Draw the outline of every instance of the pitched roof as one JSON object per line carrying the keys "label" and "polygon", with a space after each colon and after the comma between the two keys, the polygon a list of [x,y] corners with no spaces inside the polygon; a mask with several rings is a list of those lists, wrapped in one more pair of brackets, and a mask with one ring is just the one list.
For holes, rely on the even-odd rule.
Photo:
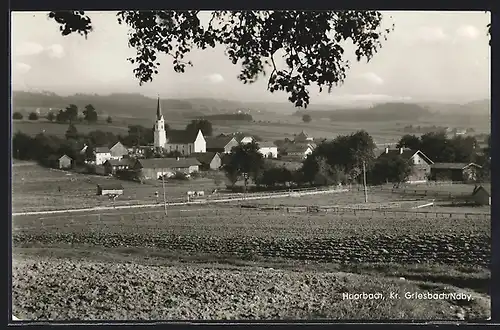
{"label": "pitched roof", "polygon": [[305,153],[309,148],[312,149],[308,144],[292,144],[288,145],[284,148],[287,153]]}
{"label": "pitched roof", "polygon": [[390,156],[400,156],[404,159],[406,160],[410,160],[414,155],[418,153],[425,160],[430,164],[433,164],[432,160],[425,155],[424,153],[419,150],[414,150],[407,148],[403,148],[403,151],[401,152],[400,148],[396,148],[398,149],[389,149],[387,153],[384,148],[381,153],[378,157],[378,158]]}
{"label": "pitched roof", "polygon": [[473,166],[481,168],[481,166],[473,163],[434,163],[434,164],[430,166],[435,169],[443,169],[458,170],[462,170],[470,166]]}
{"label": "pitched roof", "polygon": [[111,152],[109,148],[107,147],[96,147],[95,150],[96,153],[109,153]]}
{"label": "pitched roof", "polygon": [[202,165],[197,159],[193,158],[152,158],[150,159],[138,159],[137,162],[144,168],[186,168],[191,166]]}
{"label": "pitched roof", "polygon": [[234,139],[236,143],[238,141],[231,136],[220,136],[216,137],[207,137],[205,138],[206,142],[206,148],[213,148],[222,149],[226,147],[229,143],[229,142]]}
{"label": "pitched roof", "polygon": [[262,142],[258,142],[259,147],[263,148],[278,147],[273,143],[275,142],[269,141],[260,141]]}
{"label": "pitched roof", "polygon": [[192,143],[195,141],[198,134],[198,131],[196,132],[184,130],[168,130],[166,133],[168,143],[179,144],[185,144]]}
{"label": "pitched roof", "polygon": [[207,152],[203,153],[199,152],[197,153],[193,153],[189,155],[190,158],[194,158],[198,160],[200,163],[205,164],[210,164],[210,163],[214,158],[217,155],[219,155],[215,152]]}
{"label": "pitched roof", "polygon": [[486,192],[491,196],[491,184],[482,184],[480,185],[475,187],[473,191],[473,195],[474,195],[481,189],[482,189]]}
{"label": "pitched roof", "polygon": [[159,120],[162,118],[162,115],[160,103],[160,97],[158,96],[157,104],[156,119]]}
{"label": "pitched roof", "polygon": [[122,187],[121,183],[115,182],[108,182],[104,183],[101,183],[97,185],[100,188],[104,190],[123,190],[123,185]]}
{"label": "pitched roof", "polygon": [[57,159],[60,160],[63,158],[67,158],[71,160],[72,160],[72,158],[65,154],[64,154]]}
{"label": "pitched roof", "polygon": [[130,166],[132,165],[130,159],[124,158],[125,159],[118,160],[114,159],[110,159],[105,162],[106,163],[108,163],[113,166]]}

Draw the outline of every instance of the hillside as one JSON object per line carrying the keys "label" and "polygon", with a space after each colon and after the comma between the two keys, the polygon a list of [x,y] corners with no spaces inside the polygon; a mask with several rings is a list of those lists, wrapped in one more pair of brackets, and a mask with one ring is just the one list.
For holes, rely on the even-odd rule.
{"label": "hillside", "polygon": [[[120,94],[116,93],[107,95],[87,94],[78,94],[67,96],[62,96],[49,92],[33,93],[35,92],[14,91],[12,101],[14,111],[22,111],[27,112],[39,109],[40,113],[45,113],[51,110],[56,111],[64,108],[71,104],[77,105],[79,109],[83,109],[87,104],[92,104],[96,109],[100,115],[108,115],[126,117],[150,118],[156,109],[156,99],[139,94]],[[207,115],[221,114],[242,112],[243,113],[257,113],[265,111],[263,110],[250,108],[243,103],[235,101],[211,99],[194,98],[182,100],[178,99],[161,99],[162,112],[170,116],[191,117],[196,117]]]}
{"label": "hillside", "polygon": [[366,121],[397,120],[404,121],[408,120],[429,119],[429,117],[435,117],[446,118],[450,116],[459,118],[460,117],[478,117],[482,118],[490,115],[490,100],[480,100],[463,104],[454,104],[434,102],[412,103],[383,103],[364,108],[341,109],[321,110],[300,110],[295,112],[293,116],[301,116],[306,113],[310,115],[314,118],[328,118],[339,121]]}
{"label": "hillside", "polygon": [[430,114],[429,110],[417,104],[407,103],[383,103],[367,108],[340,109],[327,111],[303,110],[297,111],[293,114],[296,116],[301,116],[306,113],[316,118],[330,118],[331,120],[342,121],[370,121],[393,120],[402,120],[415,119],[426,116]]}

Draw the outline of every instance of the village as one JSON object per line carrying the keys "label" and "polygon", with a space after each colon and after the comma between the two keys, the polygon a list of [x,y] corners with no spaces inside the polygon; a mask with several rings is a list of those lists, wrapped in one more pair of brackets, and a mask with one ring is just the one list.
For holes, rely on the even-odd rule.
{"label": "village", "polygon": [[[120,141],[107,145],[96,145],[90,146],[83,142],[73,143],[77,155],[83,168],[83,172],[126,180],[145,182],[149,180],[188,180],[192,177],[205,173],[226,173],[226,179],[231,177],[225,169],[231,162],[232,153],[237,146],[254,145],[267,167],[278,168],[282,171],[271,173],[266,178],[273,177],[267,182],[253,182],[271,189],[280,183],[288,187],[299,187],[307,184],[305,179],[298,183],[294,173],[303,170],[303,164],[326,139],[316,140],[303,131],[295,135],[293,140],[287,138],[276,141],[262,141],[255,137],[237,132],[222,134],[215,136],[205,136],[200,128],[196,131],[165,129],[166,122],[158,98],[152,144],[144,145],[126,146]],[[419,184],[434,182],[477,183],[471,187],[469,202],[490,206],[490,193],[489,184],[481,179],[483,171],[482,166],[472,162],[435,162],[422,151],[401,146],[396,148],[387,146],[375,149],[376,159],[379,163],[377,175],[387,177],[372,178],[371,182],[401,184]],[[48,167],[71,171],[78,167],[75,160],[67,154],[50,154],[45,163]],[[411,165],[407,173],[385,173],[391,165],[383,163],[384,159],[389,160],[395,158],[400,159]],[[110,195],[115,199],[123,193],[123,186],[117,181],[107,187],[105,183],[99,184],[98,195]],[[309,180],[309,185],[316,186],[336,184],[349,184],[345,179],[338,178],[335,182]],[[188,195],[202,195],[216,192],[217,188],[210,191],[190,191]],[[232,183],[233,190],[236,179]]]}

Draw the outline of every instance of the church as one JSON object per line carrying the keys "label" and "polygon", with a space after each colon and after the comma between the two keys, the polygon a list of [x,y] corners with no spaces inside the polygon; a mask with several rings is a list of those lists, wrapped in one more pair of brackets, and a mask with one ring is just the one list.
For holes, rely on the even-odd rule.
{"label": "church", "polygon": [[206,153],[206,141],[200,129],[198,132],[189,132],[185,130],[177,130],[169,129],[167,133],[165,126],[165,121],[161,111],[160,99],[158,96],[156,118],[154,133],[154,148],[161,148],[167,152],[179,151],[183,155],[187,156],[193,153]]}

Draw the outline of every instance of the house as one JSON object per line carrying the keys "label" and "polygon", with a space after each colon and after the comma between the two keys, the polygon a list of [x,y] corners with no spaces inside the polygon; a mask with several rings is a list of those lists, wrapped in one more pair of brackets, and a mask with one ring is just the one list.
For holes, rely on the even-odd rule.
{"label": "house", "polygon": [[112,183],[106,183],[98,184],[97,187],[97,195],[101,196],[108,195],[122,195],[124,190],[122,185],[119,183],[114,183],[110,182]]}
{"label": "house", "polygon": [[258,142],[259,148],[259,152],[266,158],[277,158],[278,154],[277,146],[272,142],[268,141]]}
{"label": "house", "polygon": [[62,169],[68,169],[72,167],[72,162],[73,162],[72,158],[65,154],[59,157],[55,156],[49,156],[48,160],[50,166],[55,168]]}
{"label": "house", "polygon": [[161,111],[160,100],[158,97],[156,116],[156,120],[154,128],[154,147],[163,149],[167,152],[177,151],[186,156],[196,152],[206,152],[206,141],[201,130],[194,132],[183,130],[170,130],[166,131],[165,126],[165,121]]}
{"label": "house", "polygon": [[108,174],[116,174],[116,171],[123,170],[128,170],[131,166],[132,165],[130,160],[125,158],[126,159],[119,159],[121,160],[114,159],[110,159],[106,161],[103,165],[105,169],[105,173]]}
{"label": "house", "polygon": [[230,136],[219,136],[217,137],[207,137],[205,138],[206,142],[206,151],[209,152],[226,153],[230,153],[233,147],[237,146],[238,142],[234,137]]}
{"label": "house", "polygon": [[424,182],[428,181],[431,171],[431,166],[434,164],[432,160],[427,157],[424,153],[419,150],[412,150],[408,148],[403,148],[391,149],[387,146],[382,153],[378,158],[392,156],[399,156],[413,164],[412,171],[407,180],[408,183],[415,183]]}
{"label": "house", "polygon": [[202,164],[195,158],[181,158],[161,158],[141,159],[137,159],[132,167],[133,170],[139,171],[145,179],[157,179],[164,175],[172,175],[176,172],[191,173],[199,171],[199,166]]}
{"label": "house", "polygon": [[94,157],[95,165],[100,165],[104,164],[107,160],[112,159],[111,152],[109,148],[107,147],[96,147],[94,150]]}
{"label": "house", "polygon": [[149,150],[150,151],[152,152],[154,148],[153,146],[135,146],[127,149],[128,151],[128,155],[129,157],[140,158],[144,158]]}
{"label": "house", "polygon": [[474,163],[434,163],[431,168],[431,179],[438,181],[451,181],[468,182],[477,180],[479,170],[483,167]]}
{"label": "house", "polygon": [[214,152],[208,152],[204,153],[194,153],[189,156],[196,159],[201,163],[200,168],[200,169],[207,170],[217,170],[222,166],[222,162],[221,158],[218,153]]}
{"label": "house", "polygon": [[250,136],[245,136],[241,138],[238,142],[242,144],[246,144],[251,143],[254,141],[254,138]]}
{"label": "house", "polygon": [[491,205],[491,186],[489,185],[482,185],[478,186],[475,186],[475,187],[472,194],[472,198],[476,204],[481,205]]}
{"label": "house", "polygon": [[302,131],[302,132],[296,135],[294,139],[294,142],[313,142],[314,139],[308,135],[305,131]]}
{"label": "house", "polygon": [[120,142],[116,142],[115,144],[110,147],[111,158],[117,160],[119,160],[123,158],[124,157],[128,156],[128,149]]}
{"label": "house", "polygon": [[284,155],[290,157],[288,158],[304,159],[313,152],[313,147],[309,144],[291,144],[289,145],[284,147]]}

